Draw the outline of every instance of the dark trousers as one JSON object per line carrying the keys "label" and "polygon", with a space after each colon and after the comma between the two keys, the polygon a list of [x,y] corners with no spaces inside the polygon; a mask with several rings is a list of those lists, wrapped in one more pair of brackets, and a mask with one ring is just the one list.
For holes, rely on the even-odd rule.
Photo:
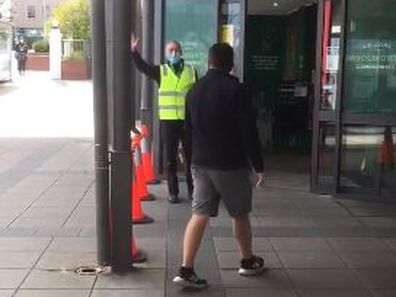
{"label": "dark trousers", "polygon": [[189,194],[192,194],[193,188],[193,184],[191,172],[191,160],[186,153],[186,149],[184,135],[184,121],[180,120],[161,120],[160,125],[162,142],[164,151],[165,163],[165,167],[167,176],[169,195],[179,195],[179,187],[177,174],[178,162],[178,152],[179,145],[181,142],[183,150],[185,163],[185,172],[187,185]]}
{"label": "dark trousers", "polygon": [[26,64],[27,60],[25,59],[20,59],[22,60],[18,60],[18,69],[19,73],[24,73],[26,68]]}

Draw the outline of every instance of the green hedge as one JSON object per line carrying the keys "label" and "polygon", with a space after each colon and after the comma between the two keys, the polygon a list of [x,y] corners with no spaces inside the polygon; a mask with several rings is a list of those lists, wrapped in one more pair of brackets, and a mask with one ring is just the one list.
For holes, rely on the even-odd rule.
{"label": "green hedge", "polygon": [[39,40],[33,43],[33,48],[36,53],[50,52],[49,51],[49,44],[47,40],[41,39],[43,40]]}

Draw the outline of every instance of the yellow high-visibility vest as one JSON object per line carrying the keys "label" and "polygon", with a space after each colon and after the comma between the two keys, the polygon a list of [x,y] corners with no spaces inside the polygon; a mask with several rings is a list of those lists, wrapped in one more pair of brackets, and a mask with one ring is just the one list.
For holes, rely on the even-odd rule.
{"label": "yellow high-visibility vest", "polygon": [[187,93],[196,81],[195,71],[193,67],[185,64],[181,73],[178,77],[172,68],[167,64],[160,65],[160,75],[159,102],[159,120],[185,120],[185,98]]}

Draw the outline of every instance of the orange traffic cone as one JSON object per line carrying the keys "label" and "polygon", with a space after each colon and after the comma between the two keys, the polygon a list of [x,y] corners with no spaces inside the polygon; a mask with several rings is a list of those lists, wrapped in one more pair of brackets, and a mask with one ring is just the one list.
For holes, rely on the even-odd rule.
{"label": "orange traffic cone", "polygon": [[[137,172],[135,164],[134,163],[133,168],[134,171],[133,178],[131,196],[131,205],[132,209],[131,212],[132,218],[132,222],[135,224],[145,224],[155,222],[152,218],[145,214],[143,212],[141,204],[141,200],[139,196],[139,191],[137,179]],[[136,151],[137,146],[135,146],[136,142],[136,139],[133,139],[133,143],[132,141],[134,156]]]}
{"label": "orange traffic cone", "polygon": [[146,125],[142,124],[140,127],[141,132],[143,136],[142,141],[142,160],[145,179],[145,183],[150,184],[158,184],[160,181],[155,178],[154,168],[151,147],[151,142],[150,133],[148,128]]}
{"label": "orange traffic cone", "polygon": [[131,246],[132,262],[135,263],[142,263],[147,262],[147,254],[142,250],[138,248],[134,239],[133,237],[132,239]]}
{"label": "orange traffic cone", "polygon": [[[135,176],[134,179],[132,186],[132,191],[131,196],[132,204],[131,202],[132,208],[132,222],[135,224],[146,224],[154,222],[152,218],[145,214],[144,213],[141,205],[141,201],[139,195],[138,186]],[[136,173],[136,168],[135,171]]]}
{"label": "orange traffic cone", "polygon": [[156,200],[156,196],[148,192],[147,186],[145,182],[144,167],[143,169],[142,159],[142,155],[140,146],[139,144],[135,147],[134,152],[134,162],[136,170],[136,177],[137,189],[138,195],[141,201],[151,201]]}

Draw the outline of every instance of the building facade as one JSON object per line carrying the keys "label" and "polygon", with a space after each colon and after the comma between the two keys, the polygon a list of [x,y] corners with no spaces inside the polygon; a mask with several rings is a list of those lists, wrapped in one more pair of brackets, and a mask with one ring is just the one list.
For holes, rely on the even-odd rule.
{"label": "building facade", "polygon": [[54,8],[62,2],[62,0],[14,0],[13,6],[13,21],[17,29],[17,33],[28,37],[31,36],[42,36],[44,29],[44,25],[50,16]]}
{"label": "building facade", "polygon": [[278,162],[273,168],[279,169],[282,162],[286,162],[282,170],[308,174],[312,191],[322,193],[380,197],[396,197],[396,153],[396,19],[393,15],[396,8],[396,0],[363,1],[359,0],[211,0],[192,1],[178,0],[157,0],[156,9],[162,11],[162,20],[157,20],[157,30],[162,30],[162,34],[157,36],[157,62],[161,60],[163,41],[175,39],[182,43],[185,59],[196,66],[201,76],[207,68],[207,50],[212,43],[222,41],[230,43],[235,49],[235,74],[252,88],[259,111],[260,135],[265,145],[271,152],[267,158],[270,169],[272,159]]}
{"label": "building facade", "polygon": [[11,80],[11,71],[12,49],[12,40],[13,24],[11,18],[11,0],[0,0],[0,81]]}

